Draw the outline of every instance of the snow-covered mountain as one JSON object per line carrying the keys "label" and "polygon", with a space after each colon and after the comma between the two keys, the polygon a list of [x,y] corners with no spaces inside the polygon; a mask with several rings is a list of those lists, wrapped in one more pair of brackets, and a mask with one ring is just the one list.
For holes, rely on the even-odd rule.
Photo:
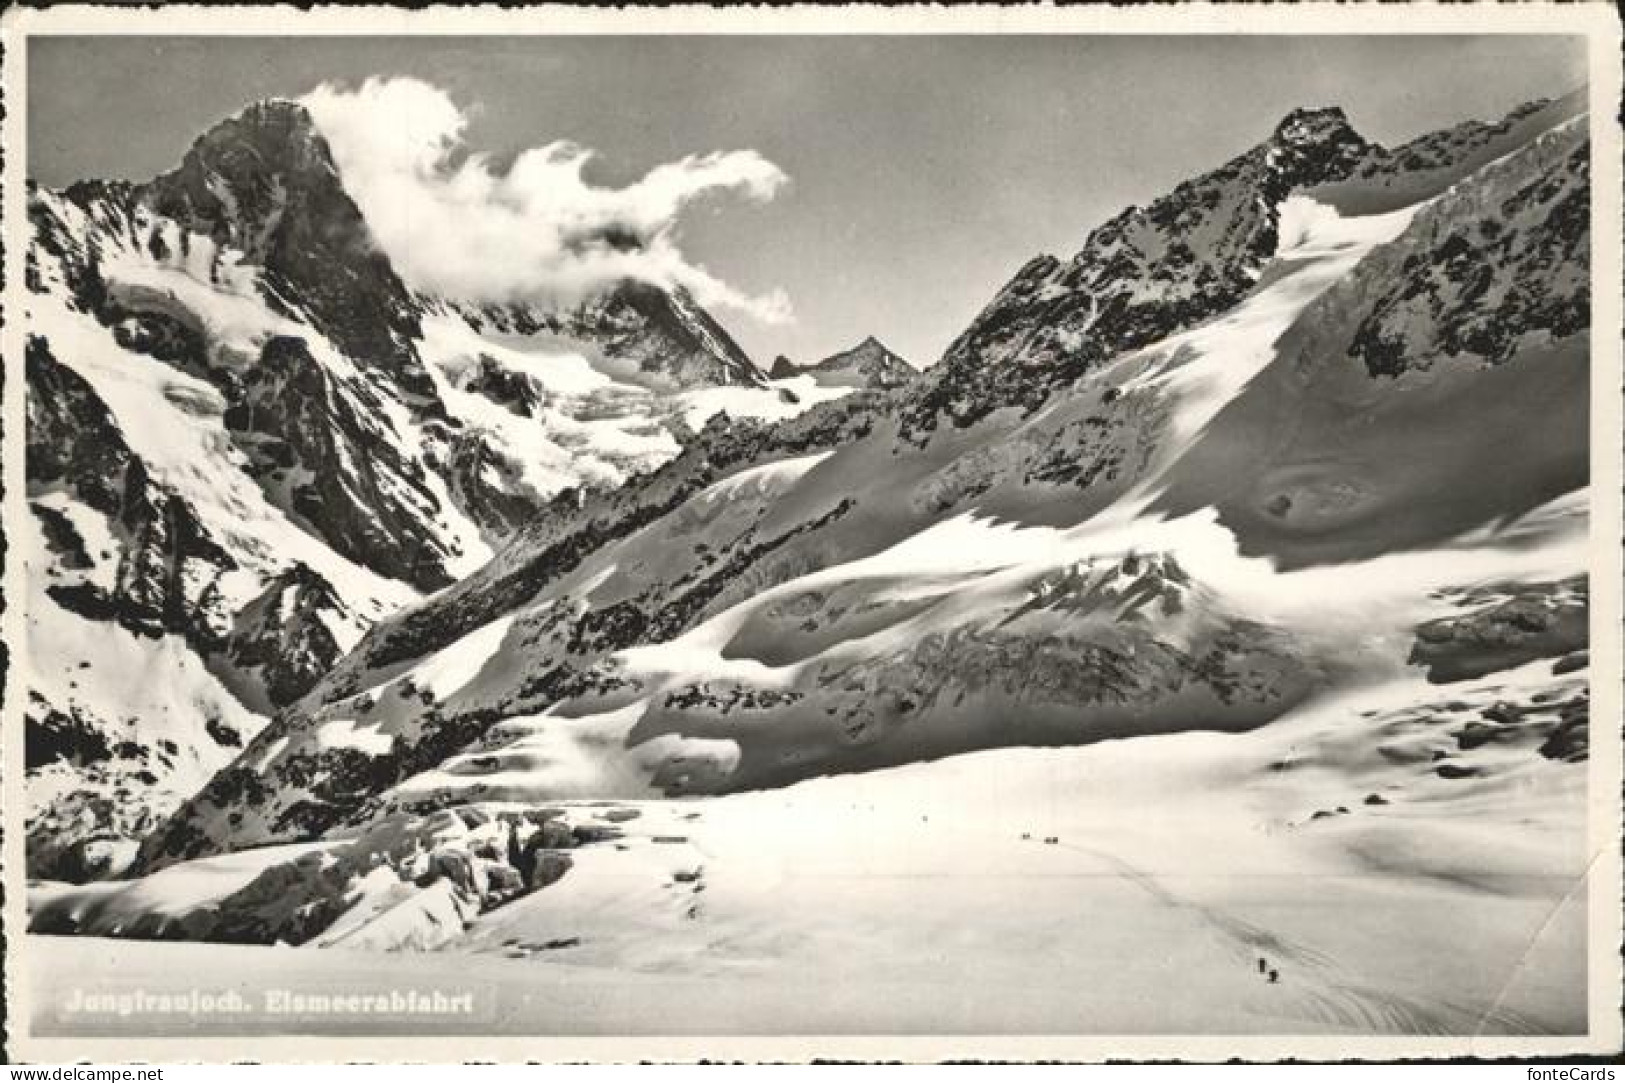
{"label": "snow-covered mountain", "polygon": [[1576,94],[1555,101],[1529,103],[1496,125],[1473,122],[1424,136],[1393,150],[1369,142],[1352,129],[1340,108],[1298,110],[1283,118],[1270,138],[1207,174],[1184,183],[1146,207],[1131,207],[1091,232],[1080,251],[1066,261],[1047,254],[1030,260],[949,348],[933,387],[911,419],[911,428],[929,428],[940,413],[962,425],[1007,402],[1029,407],[1055,389],[1121,351],[1146,346],[1236,305],[1258,287],[1266,267],[1281,246],[1281,215],[1288,196],[1297,191],[1350,216],[1368,217],[1422,204],[1473,172],[1583,109],[1583,96]]}
{"label": "snow-covered mountain", "polygon": [[75,878],[117,870],[150,826],[237,754],[274,711],[303,695],[379,616],[458,581],[553,500],[616,485],[671,458],[712,413],[781,418],[834,395],[804,378],[770,386],[721,327],[685,294],[629,282],[566,313],[532,307],[496,311],[410,292],[380,252],[308,112],[292,102],[262,102],[204,133],[176,169],[144,184],[93,181],[28,194],[34,240],[27,253],[28,500],[34,515],[21,549],[29,569],[30,763],[30,869]]}
{"label": "snow-covered mountain", "polygon": [[[1579,101],[1564,98],[1383,149],[1332,109],[1298,111],[1228,163],[1100,226],[1071,258],[1039,257],[1003,288],[933,368],[888,387],[878,343],[830,359],[858,388],[805,369],[762,383],[680,295],[614,294],[572,314],[483,309],[403,294],[367,250],[330,230],[318,283],[264,231],[275,205],[341,207],[340,192],[210,166],[182,199],[107,185],[37,195],[30,351],[30,748],[36,872],[98,883],[34,885],[31,926],[42,932],[475,954],[520,1027],[600,1026],[549,996],[591,970],[654,983],[679,1029],[824,1003],[801,984],[859,990],[827,1013],[828,1030],[1018,1026],[1127,1032],[1152,1001],[1164,1026],[1223,1031],[1575,1032],[1583,1028],[1588,646],[1589,136]],[[912,990],[977,973],[976,996],[917,1003],[872,980],[878,967]],[[310,953],[282,951],[260,965],[308,974]],[[381,953],[378,973],[424,973]]]}
{"label": "snow-covered mountain", "polygon": [[549,334],[596,347],[600,365],[616,367],[626,380],[648,383],[671,392],[693,387],[732,385],[760,387],[766,378],[721,325],[705,312],[681,286],[670,291],[645,283],[625,282],[610,292],[566,311],[551,311],[525,305],[459,305],[454,308],[465,321],[483,331],[522,336]]}
{"label": "snow-covered mountain", "polygon": [[901,385],[914,377],[918,372],[902,358],[888,349],[873,336],[868,336],[860,344],[807,366],[797,366],[781,355],[775,359],[769,373],[773,379],[787,379],[803,374],[812,376],[821,386],[876,388],[889,388]]}
{"label": "snow-covered mountain", "polygon": [[[537,857],[625,831],[597,821],[591,803],[747,791],[1006,746],[1071,746],[1130,736],[1324,722],[1327,697],[1396,680],[1463,681],[1517,669],[1514,682],[1461,688],[1456,702],[1385,715],[1371,745],[1482,709],[1457,746],[1395,755],[1367,778],[1420,816],[1450,809],[1451,794],[1504,794],[1532,772],[1569,772],[1566,793],[1580,793],[1587,703],[1571,674],[1584,665],[1586,432],[1588,143],[1584,120],[1563,102],[1522,108],[1504,125],[1468,125],[1391,152],[1363,140],[1336,109],[1292,113],[1258,148],[1095,231],[1072,261],[1041,259],[1019,273],[932,370],[898,388],[858,392],[774,424],[712,421],[670,462],[615,489],[555,500],[521,526],[490,562],[434,596],[385,618],[142,847],[141,871],[248,847],[328,838],[330,860],[264,872],[330,910],[373,864],[371,837],[419,839],[400,852],[473,854],[445,890],[468,921],[513,897],[490,882],[535,884]],[[568,847],[524,811],[587,800]],[[393,923],[403,899],[425,898],[386,884]],[[1435,793],[1456,777],[1484,781]]]}

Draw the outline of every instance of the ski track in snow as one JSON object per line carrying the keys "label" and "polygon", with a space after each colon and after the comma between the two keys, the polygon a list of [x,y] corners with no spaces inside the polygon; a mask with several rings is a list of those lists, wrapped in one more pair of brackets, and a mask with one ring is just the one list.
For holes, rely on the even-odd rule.
{"label": "ski track in snow", "polygon": [[1271,967],[1291,964],[1281,978],[1282,992],[1299,1004],[1308,1020],[1338,1028],[1365,1032],[1416,1035],[1475,1034],[1490,1026],[1498,1033],[1538,1034],[1542,1028],[1516,1013],[1495,1007],[1479,1012],[1444,999],[1422,1000],[1399,995],[1349,979],[1334,958],[1304,943],[1283,938],[1258,925],[1215,908],[1179,896],[1151,874],[1116,854],[1062,840],[1049,844],[1092,857],[1116,869],[1121,876],[1144,891],[1157,905],[1190,912],[1230,949],[1238,964],[1249,969],[1261,958]]}

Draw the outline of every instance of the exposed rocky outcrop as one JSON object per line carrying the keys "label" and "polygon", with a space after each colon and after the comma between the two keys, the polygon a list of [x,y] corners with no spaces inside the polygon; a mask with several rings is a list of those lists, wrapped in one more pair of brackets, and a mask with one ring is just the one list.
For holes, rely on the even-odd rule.
{"label": "exposed rocky outcrop", "polygon": [[1425,667],[1432,682],[1449,683],[1478,677],[1544,658],[1560,659],[1588,644],[1589,588],[1584,577],[1554,583],[1493,586],[1467,591],[1454,600],[1465,612],[1418,625],[1409,661]]}
{"label": "exposed rocky outcrop", "polygon": [[70,898],[34,912],[30,931],[249,944],[317,945],[378,950],[431,950],[456,937],[473,918],[558,882],[573,866],[571,850],[610,842],[621,834],[612,822],[581,809],[540,808],[520,811],[463,804],[418,815],[398,814],[381,818],[351,838],[270,862],[244,883],[213,898],[127,920],[112,907],[77,904]]}
{"label": "exposed rocky outcrop", "polygon": [[1565,340],[1590,328],[1589,284],[1590,150],[1581,122],[1571,122],[1566,129],[1552,132],[1511,161],[1486,170],[1419,216],[1404,245],[1395,246],[1366,272],[1370,280],[1381,280],[1384,287],[1355,329],[1348,350],[1374,376],[1396,376],[1456,359],[1491,365],[1505,364],[1535,339]]}
{"label": "exposed rocky outcrop", "polygon": [[241,375],[241,390],[232,395],[223,422],[249,456],[248,472],[303,522],[315,524],[322,538],[338,553],[389,577],[403,579],[423,591],[433,591],[454,580],[447,567],[454,556],[437,521],[443,509],[427,482],[428,471],[422,461],[395,448],[392,433],[376,419],[382,405],[364,384],[344,384],[313,358],[303,340],[278,335],[266,341],[255,364]]}
{"label": "exposed rocky outcrop", "polygon": [[296,562],[269,581],[261,594],[238,611],[219,654],[239,672],[253,673],[253,683],[264,691],[266,707],[273,709],[292,703],[317,683],[341,657],[355,619],[331,584],[318,573]]}
{"label": "exposed rocky outcrop", "polygon": [[810,376],[821,385],[887,389],[901,386],[918,374],[915,369],[873,337],[869,336],[856,346],[804,367],[797,367],[781,354],[776,359],[768,375],[773,379],[783,379],[798,376]]}
{"label": "exposed rocky outcrop", "polygon": [[526,374],[504,367],[488,355],[480,357],[478,364],[463,384],[464,389],[483,396],[518,416],[535,417],[544,404],[547,396],[535,379]]}

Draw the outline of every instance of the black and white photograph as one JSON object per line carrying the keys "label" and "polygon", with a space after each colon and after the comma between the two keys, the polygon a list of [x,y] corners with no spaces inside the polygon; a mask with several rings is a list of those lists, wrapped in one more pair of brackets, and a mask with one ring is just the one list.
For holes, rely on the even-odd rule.
{"label": "black and white photograph", "polygon": [[1620,1051],[1620,626],[1619,21],[1611,5],[1439,9],[1418,25],[1359,6],[1190,18],[1170,9],[681,9],[30,11],[6,19],[4,811],[7,1022],[13,1058],[324,1059],[318,1047],[386,1060],[873,1059],[1602,1054]]}

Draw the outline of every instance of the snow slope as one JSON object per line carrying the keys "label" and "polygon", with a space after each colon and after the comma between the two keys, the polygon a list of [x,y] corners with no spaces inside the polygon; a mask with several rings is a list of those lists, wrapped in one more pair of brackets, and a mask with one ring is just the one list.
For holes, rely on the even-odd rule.
{"label": "snow slope", "polygon": [[[565,805],[570,814],[614,814],[621,837],[573,850],[574,866],[555,884],[486,912],[429,956],[353,955],[337,946],[301,952],[243,948],[235,988],[321,989],[338,967],[359,988],[463,977],[484,1001],[478,1019],[445,1025],[481,1034],[774,1034],[790,1012],[809,1033],[1237,1034],[1572,1034],[1584,1031],[1583,778],[1575,771],[1489,744],[1461,753],[1444,718],[1395,727],[1423,703],[1480,702],[1514,688],[1583,687],[1537,666],[1444,696],[1410,677],[1339,698],[1244,735],[1180,734],[1064,749],[1008,749],[710,800]],[[137,913],[180,915],[239,886],[242,868],[286,857],[286,848],[181,864],[127,888],[42,889],[37,914],[75,908],[104,935]],[[90,941],[77,982],[212,981],[179,950]],[[1388,758],[1386,741],[1450,750],[1455,764],[1486,771],[1480,778],[1441,779],[1429,761]],[[254,1014],[228,1023],[229,1031],[275,1032],[280,1021]],[[36,998],[51,1005],[60,969],[36,976]],[[1256,968],[1261,958],[1281,976],[1273,985]]]}

